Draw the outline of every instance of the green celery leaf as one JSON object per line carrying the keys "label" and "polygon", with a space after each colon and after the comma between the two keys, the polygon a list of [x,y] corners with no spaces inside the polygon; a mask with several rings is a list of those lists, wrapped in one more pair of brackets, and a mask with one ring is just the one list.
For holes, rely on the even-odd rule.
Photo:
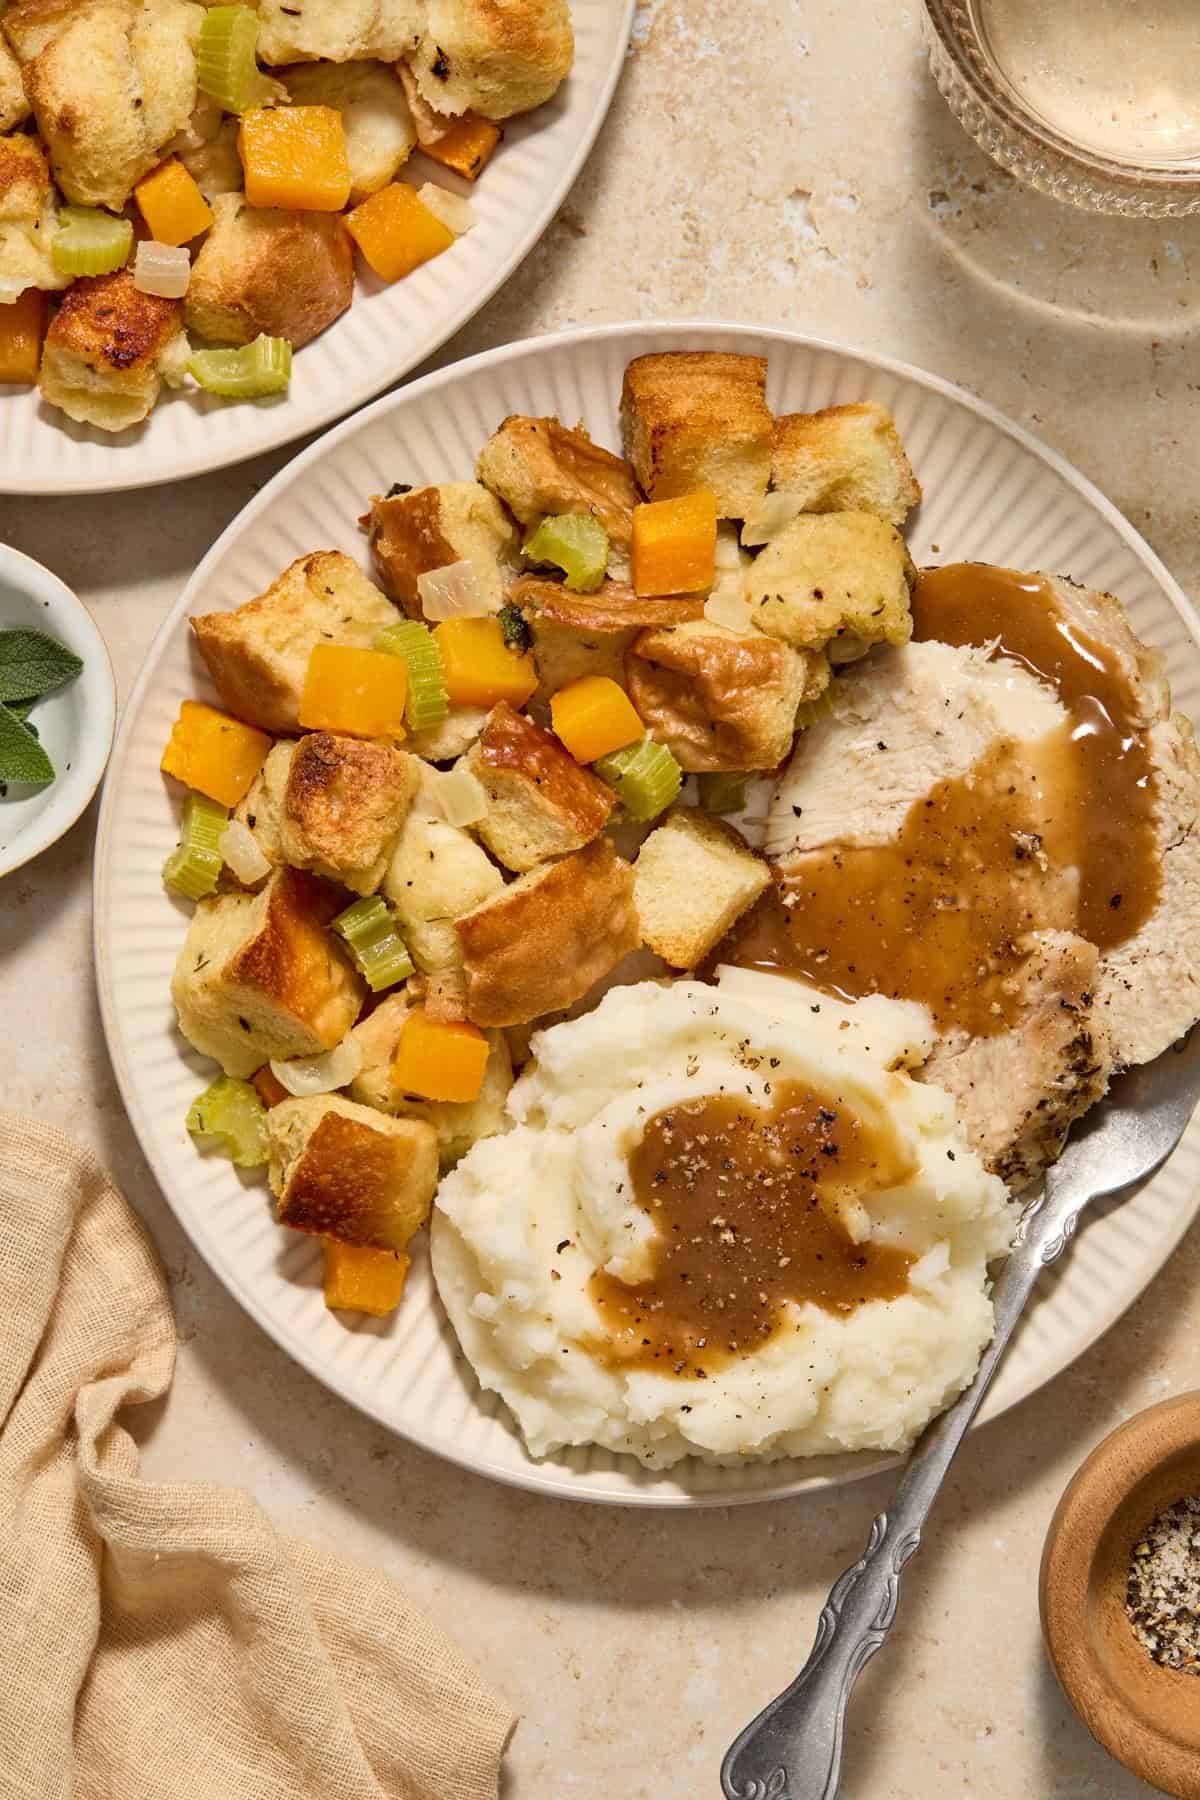
{"label": "green celery leaf", "polygon": [[30,729],[13,715],[6,706],[0,705],[0,783],[18,782],[45,783],[53,780],[55,772],[49,757]]}
{"label": "green celery leaf", "polygon": [[40,632],[28,630],[0,630],[0,702],[35,700],[77,676],[83,666],[81,660],[63,646]]}

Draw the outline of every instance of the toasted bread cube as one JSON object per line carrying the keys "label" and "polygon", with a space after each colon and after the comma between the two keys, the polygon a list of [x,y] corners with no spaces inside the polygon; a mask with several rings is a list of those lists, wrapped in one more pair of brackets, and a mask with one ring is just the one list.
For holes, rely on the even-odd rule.
{"label": "toasted bread cube", "polygon": [[406,943],[417,966],[430,975],[461,969],[462,959],[453,921],[504,888],[503,876],[472,836],[414,806],[408,815],[383,883],[383,894],[393,904]]}
{"label": "toasted bread cube", "polygon": [[594,594],[573,594],[560,583],[537,576],[525,576],[511,587],[509,598],[522,612],[531,633],[538,684],[534,703],[548,704],[554,693],[577,679],[601,675],[623,684],[626,653],[641,629],[656,625],[667,626],[703,617],[704,597],[639,600],[627,584],[607,580]]}
{"label": "toasted bread cube", "polygon": [[611,788],[578,765],[558,740],[503,703],[492,709],[481,737],[465,759],[465,766],[480,782],[488,798],[488,813],[475,827],[482,841],[499,861],[515,872],[526,872],[544,860],[582,848],[603,830],[615,805]]}
{"label": "toasted bread cube", "polygon": [[420,575],[466,559],[474,565],[482,596],[488,605],[498,610],[517,560],[517,534],[496,497],[475,481],[442,483],[388,496],[372,496],[371,511],[364,518],[373,555],[373,567],[382,588],[414,619],[423,617],[416,580]]}
{"label": "toasted bread cube", "polygon": [[24,75],[25,88],[58,185],[71,202],[122,210],[136,182],[156,165],[167,142],[187,125],[197,98],[195,46],[203,10],[189,0],[146,0],[138,7],[125,0],[111,0],[106,4],[81,7],[28,63]]}
{"label": "toasted bread cube", "polygon": [[645,839],[634,867],[636,904],[644,942],[674,968],[691,969],[703,960],[744,912],[772,882],[769,867],[731,827],[691,808],[677,808]]}
{"label": "toasted bread cube", "polygon": [[219,1062],[227,1075],[247,1079],[267,1060],[318,1054],[335,1046],[352,1026],[367,990],[327,927],[344,905],[343,895],[311,875],[282,867],[257,894],[231,894],[199,902],[177,961],[171,989],[182,1032],[195,1049]]}
{"label": "toasted bread cube", "polygon": [[396,621],[396,610],[344,552],[325,551],[298,558],[264,593],[232,611],[193,617],[190,622],[207,667],[226,708],[237,716],[274,734],[300,733],[299,709],[312,648],[325,640],[368,649],[379,632]]}
{"label": "toasted bread cube", "polygon": [[178,386],[184,375],[189,346],[181,324],[181,302],[144,293],[136,287],[131,266],[110,274],[76,280],[64,297],[45,337],[40,374],[41,393],[47,402],[62,409],[70,418],[114,433],[145,420],[157,401],[163,381]]}
{"label": "toasted bread cube", "polygon": [[4,36],[0,32],[0,132],[10,132],[29,116],[30,108],[22,80],[21,65]]}
{"label": "toasted bread cube", "polygon": [[716,494],[719,517],[740,518],[766,492],[771,470],[773,421],[765,400],[766,358],[712,352],[671,352],[644,356],[631,361],[625,372],[621,408],[624,448],[640,483],[650,500],[662,500],[708,489]]}
{"label": "toasted bread cube", "polygon": [[346,1244],[330,1236],[325,1241],[323,1289],[325,1305],[330,1311],[353,1311],[376,1317],[388,1316],[398,1306],[412,1261],[405,1253]]}
{"label": "toasted bread cube", "polygon": [[417,145],[416,129],[403,87],[393,69],[378,61],[324,62],[301,64],[283,71],[281,77],[294,105],[331,107],[341,113],[351,180],[349,202],[352,206],[389,184]]}
{"label": "toasted bread cube", "polygon": [[194,261],[185,306],[186,325],[200,337],[226,344],[245,345],[261,334],[288,338],[295,350],[312,341],[351,305],[354,287],[354,252],[340,215],[249,207],[243,194],[225,192],[212,199],[214,221]]}
{"label": "toasted bread cube", "polygon": [[452,704],[446,718],[438,724],[410,734],[406,741],[407,748],[414,754],[430,763],[452,762],[465,753],[478,738],[488,715],[487,708]]}
{"label": "toasted bread cube", "polygon": [[299,6],[292,0],[258,0],[259,25],[258,54],[261,61],[274,66],[296,62],[325,62],[341,64],[364,58],[391,64],[410,54],[419,40],[421,8],[416,0],[306,0]]}
{"label": "toasted bread cube", "polygon": [[633,509],[641,499],[631,467],[621,458],[593,443],[586,432],[566,428],[556,417],[537,418],[509,415],[483,446],[476,463],[477,478],[503,500],[521,525],[531,531],[547,515],[593,513],[605,527],[613,544],[627,552],[631,537]]}
{"label": "toasted bread cube", "polygon": [[916,573],[903,538],[892,526],[870,513],[801,514],[762,550],[746,574],[744,591],[751,605],[753,621],[761,631],[802,649],[824,649],[835,665],[858,659],[875,643],[905,644],[911,635],[910,596]]}
{"label": "toasted bread cube", "polygon": [[867,512],[901,527],[909,512],[920,501],[921,491],[890,413],[876,402],[831,407],[814,413],[783,415],[775,419],[772,465],[772,488],[796,496],[805,512]]}
{"label": "toasted bread cube", "polygon": [[796,712],[801,702],[818,697],[829,682],[829,665],[820,653],[798,651],[753,629],[741,635],[704,619],[669,630],[649,630],[638,636],[627,658],[626,673],[630,696],[649,733],[670,748],[683,769],[690,772],[776,768],[791,750]]}
{"label": "toasted bread cube", "polygon": [[506,1127],[505,1104],[513,1082],[512,1060],[504,1033],[494,1030],[485,1033],[490,1051],[478,1096],[470,1102],[419,1101],[396,1086],[394,1061],[403,1025],[413,1004],[405,990],[390,995],[354,1028],[353,1036],[362,1053],[362,1065],[350,1088],[351,1098],[389,1114],[402,1114],[426,1119],[437,1129],[441,1167],[446,1170],[480,1138],[495,1135]]}
{"label": "toasted bread cube", "polygon": [[429,1215],[438,1178],[437,1133],[426,1121],[413,1118],[391,1118],[335,1095],[289,1100],[269,1110],[266,1120],[270,1186],[278,1201],[278,1221],[291,1229],[334,1238],[351,1245],[401,1252]]}
{"label": "toasted bread cube", "polygon": [[322,732],[302,737],[291,756],[281,812],[279,842],[286,862],[339,882],[357,894],[372,894],[380,885],[418,785],[418,765],[416,759],[385,744]]}
{"label": "toasted bread cube", "polygon": [[610,839],[599,838],[577,853],[524,874],[500,893],[457,920],[455,927],[467,974],[467,1016],[480,1027],[516,1025],[574,1003],[640,942],[633,892],[633,869],[617,856]]}
{"label": "toasted bread cube", "polygon": [[28,289],[57,290],[67,286],[70,279],[54,268],[50,248],[58,226],[58,215],[46,156],[36,138],[19,133],[0,139],[0,305],[11,305]]}
{"label": "toasted bread cube", "polygon": [[292,741],[282,740],[273,745],[257,775],[233,814],[233,818],[251,831],[261,851],[273,865],[285,861],[281,844],[283,803],[295,745]]}
{"label": "toasted bread cube", "polygon": [[206,109],[201,115],[203,129],[192,128],[178,140],[176,152],[210,206],[220,196],[240,193],[244,186],[244,174],[238,149],[239,119],[217,113],[215,122]]}
{"label": "toasted bread cube", "polygon": [[428,0],[424,30],[410,64],[421,94],[438,112],[456,114],[472,111],[495,121],[529,111],[549,100],[570,71],[575,53],[568,0]]}

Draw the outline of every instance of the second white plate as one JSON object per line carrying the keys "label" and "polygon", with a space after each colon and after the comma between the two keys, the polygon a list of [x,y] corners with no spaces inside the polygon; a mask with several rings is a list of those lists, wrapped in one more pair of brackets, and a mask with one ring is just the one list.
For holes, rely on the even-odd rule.
{"label": "second white plate", "polygon": [[[470,476],[482,441],[512,411],[583,420],[602,443],[619,445],[618,403],[624,366],[636,354],[680,348],[736,350],[769,357],[768,399],[778,412],[874,397],[892,410],[927,495],[910,535],[917,562],[969,558],[1064,573],[1122,597],[1138,635],[1163,649],[1178,704],[1194,715],[1200,708],[1200,622],[1155,554],[1097,490],[1056,455],[960,389],[899,364],[781,333],[734,327],[610,327],[517,344],[444,370],[384,399],[327,435],[278,475],[229,527],[203,562],[152,647],[128,707],[107,780],[97,853],[96,954],[104,1025],[123,1096],[146,1155],[183,1226],[222,1280],[273,1337],[326,1385],[399,1433],[481,1473],[537,1490],[575,1498],[658,1506],[747,1502],[853,1479],[890,1460],[869,1456],[713,1469],[693,1462],[653,1475],[631,1460],[587,1447],[541,1463],[530,1460],[496,1397],[481,1395],[435,1300],[423,1250],[395,1319],[348,1327],[323,1308],[319,1247],[276,1226],[265,1191],[245,1185],[226,1162],[198,1157],[183,1126],[188,1104],[213,1073],[176,1032],[168,985],[187,921],[162,892],[160,868],[176,837],[176,814],[157,765],[181,698],[214,695],[191,647],[188,614],[235,606],[264,588],[295,556],[332,546],[362,558],[364,542],[355,522],[369,494],[399,480],[416,484]],[[1200,1126],[1195,1124],[1166,1168],[1128,1203],[1088,1222],[1059,1272],[1044,1277],[982,1412],[990,1418],[1050,1380],[1113,1323],[1162,1266],[1193,1216],[1200,1193]]]}

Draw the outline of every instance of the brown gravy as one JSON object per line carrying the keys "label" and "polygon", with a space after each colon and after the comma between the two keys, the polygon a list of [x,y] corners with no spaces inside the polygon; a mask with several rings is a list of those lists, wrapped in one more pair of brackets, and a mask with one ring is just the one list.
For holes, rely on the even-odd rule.
{"label": "brown gravy", "polygon": [[772,891],[737,926],[711,960],[790,972],[845,998],[876,992],[926,1003],[940,1029],[959,1027],[976,1036],[992,1035],[1013,1023],[1020,1000],[1018,939],[1030,930],[1073,929],[1104,950],[1132,935],[1152,910],[1159,893],[1152,768],[1138,719],[1136,698],[1110,651],[1062,617],[1047,581],[984,565],[958,564],[923,573],[913,596],[914,638],[958,645],[999,640],[998,649],[1053,685],[1071,716],[1036,755],[1026,746],[1001,740],[963,777],[943,781],[910,809],[897,840],[881,847],[837,848],[800,857],[783,877],[787,905]]}
{"label": "brown gravy", "polygon": [[832,1313],[846,1314],[867,1300],[893,1298],[905,1292],[913,1257],[892,1247],[853,1242],[839,1218],[839,1198],[862,1198],[912,1179],[914,1167],[886,1119],[870,1121],[854,1114],[835,1096],[813,1093],[805,1084],[780,1082],[765,1108],[727,1093],[677,1105],[651,1118],[629,1162],[636,1198],[658,1226],[657,1261],[650,1279],[630,1286],[601,1271],[592,1276],[590,1292],[609,1333],[595,1351],[613,1366],[700,1378],[759,1346],[782,1326],[785,1301],[810,1301]]}

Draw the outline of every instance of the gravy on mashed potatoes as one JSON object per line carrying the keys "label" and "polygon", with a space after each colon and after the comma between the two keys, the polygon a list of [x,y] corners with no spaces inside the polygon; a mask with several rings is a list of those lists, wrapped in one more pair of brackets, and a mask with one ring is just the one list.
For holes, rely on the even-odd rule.
{"label": "gravy on mashed potatoes", "polygon": [[441,1297],[481,1383],[506,1399],[534,1455],[592,1441],[663,1468],[691,1453],[712,1460],[903,1448],[968,1382],[993,1328],[986,1265],[1009,1247],[1013,1218],[1004,1187],[970,1151],[948,1096],[905,1072],[926,1055],[932,1027],[923,1007],[874,997],[847,1004],[800,983],[742,970],[723,970],[716,987],[692,981],[614,988],[592,1013],[537,1034],[533,1063],[509,1096],[510,1132],[477,1143],[441,1186],[433,1226],[433,1262]]}

